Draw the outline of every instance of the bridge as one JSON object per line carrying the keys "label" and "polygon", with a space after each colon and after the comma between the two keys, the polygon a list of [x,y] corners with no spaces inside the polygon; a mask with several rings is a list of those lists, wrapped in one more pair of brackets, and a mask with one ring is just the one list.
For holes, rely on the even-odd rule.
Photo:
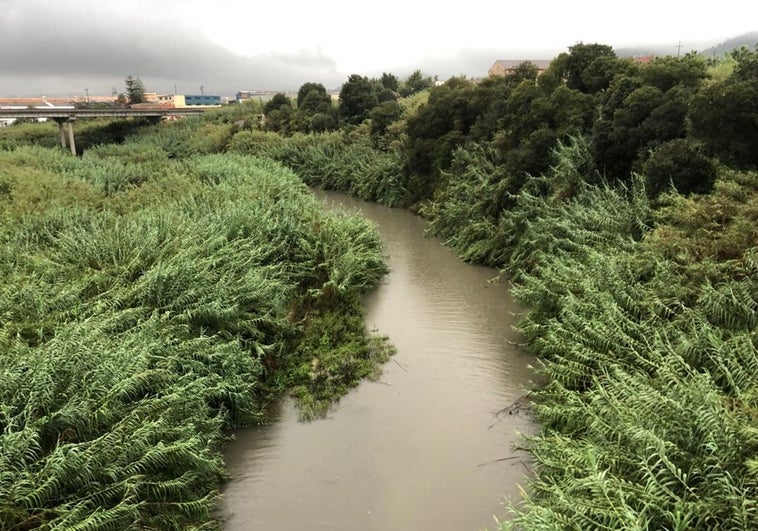
{"label": "bridge", "polygon": [[141,117],[156,119],[168,116],[182,117],[199,115],[210,109],[206,107],[164,108],[68,108],[51,106],[46,108],[0,109],[0,119],[22,119],[26,118],[37,119],[43,118],[52,119],[58,124],[61,144],[64,149],[66,148],[66,137],[64,129],[64,122],[69,124],[68,130],[69,144],[72,154],[76,155],[75,143],[72,123],[79,118],[102,118],[107,117],[118,118]]}

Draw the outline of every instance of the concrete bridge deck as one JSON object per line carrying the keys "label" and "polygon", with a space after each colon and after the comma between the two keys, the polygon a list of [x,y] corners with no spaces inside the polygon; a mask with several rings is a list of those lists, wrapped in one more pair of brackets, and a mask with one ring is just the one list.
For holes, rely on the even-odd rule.
{"label": "concrete bridge deck", "polygon": [[18,109],[0,109],[0,118],[14,119],[29,118],[69,119],[86,118],[115,117],[121,118],[134,117],[192,116],[201,114],[210,109],[206,107],[198,108],[187,107],[183,108],[157,108],[153,109],[143,108],[78,108],[72,109],[49,107],[50,108]]}
{"label": "concrete bridge deck", "polygon": [[66,137],[64,129],[64,123],[68,123],[68,142],[72,154],[76,155],[74,134],[72,123],[80,118],[97,118],[110,117],[114,118],[145,117],[155,119],[167,116],[182,117],[199,115],[210,109],[211,107],[163,108],[73,108],[49,107],[45,108],[0,109],[0,119],[21,119],[26,118],[37,119],[44,118],[53,120],[58,124],[61,146],[66,149]]}

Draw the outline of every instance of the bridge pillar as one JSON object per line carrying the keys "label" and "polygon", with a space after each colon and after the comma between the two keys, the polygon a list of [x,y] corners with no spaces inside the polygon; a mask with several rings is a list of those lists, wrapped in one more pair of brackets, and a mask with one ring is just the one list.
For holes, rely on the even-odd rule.
{"label": "bridge pillar", "polygon": [[73,121],[76,119],[72,117],[68,119],[69,142],[70,148],[72,155],[76,156],[76,150],[74,136],[73,125]]}
{"label": "bridge pillar", "polygon": [[54,118],[54,121],[58,124],[59,134],[61,146],[64,150],[66,147],[66,143],[64,127],[64,122],[68,120],[67,119],[61,118]]}

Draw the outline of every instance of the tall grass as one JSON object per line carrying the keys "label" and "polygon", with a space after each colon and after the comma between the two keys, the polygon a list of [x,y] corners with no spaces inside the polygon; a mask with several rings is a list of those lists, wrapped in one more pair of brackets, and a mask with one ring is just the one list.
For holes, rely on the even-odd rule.
{"label": "tall grass", "polygon": [[[2,169],[0,252],[0,518],[4,529],[176,529],[217,527],[214,517],[219,483],[225,476],[218,449],[226,429],[256,421],[271,395],[295,387],[307,414],[321,412],[387,355],[365,335],[357,296],[374,286],[385,272],[376,228],[355,216],[326,213],[297,177],[273,161],[236,155],[199,156],[173,163],[164,149],[128,144],[95,148],[79,159],[33,146],[0,153]],[[313,344],[316,333],[335,336],[329,345]],[[319,371],[308,371],[315,361]]]}
{"label": "tall grass", "polygon": [[[531,212],[510,263],[520,273],[515,295],[530,308],[521,326],[528,346],[539,355],[549,384],[537,394],[536,411],[543,430],[527,442],[537,459],[536,476],[522,506],[512,506],[515,517],[501,526],[505,529],[753,529],[758,523],[758,477],[755,458],[758,447],[758,357],[755,314],[758,309],[758,270],[755,258],[758,232],[750,223],[757,190],[755,178],[743,174],[736,180],[726,174],[710,197],[670,198],[671,206],[654,214],[644,203],[643,194],[619,194],[591,187],[557,206],[549,198]],[[654,228],[638,235],[638,219],[654,220]],[[696,236],[706,230],[721,235],[707,242]]]}
{"label": "tall grass", "polygon": [[410,195],[401,166],[401,155],[396,151],[381,152],[373,148],[367,136],[357,135],[351,137],[339,132],[315,134],[296,134],[289,137],[252,130],[237,132],[229,143],[229,152],[260,155],[279,161],[297,173],[308,185],[347,193],[365,200],[378,202],[392,207],[409,206]]}

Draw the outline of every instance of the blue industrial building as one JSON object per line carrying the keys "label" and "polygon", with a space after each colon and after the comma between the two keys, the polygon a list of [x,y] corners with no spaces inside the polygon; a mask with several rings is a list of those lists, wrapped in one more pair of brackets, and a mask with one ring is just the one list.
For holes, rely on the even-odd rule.
{"label": "blue industrial building", "polygon": [[189,106],[194,105],[221,105],[221,97],[218,95],[185,95],[185,105]]}

